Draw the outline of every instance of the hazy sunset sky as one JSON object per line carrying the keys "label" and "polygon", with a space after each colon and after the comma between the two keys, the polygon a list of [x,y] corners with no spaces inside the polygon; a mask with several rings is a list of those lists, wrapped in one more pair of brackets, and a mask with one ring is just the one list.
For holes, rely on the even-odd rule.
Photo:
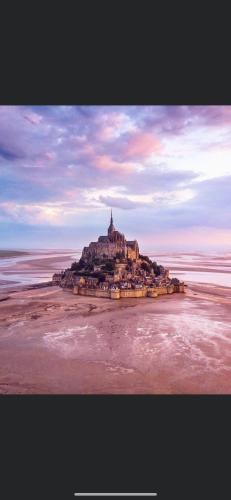
{"label": "hazy sunset sky", "polygon": [[142,251],[167,250],[231,250],[231,106],[0,106],[0,248],[80,248],[107,231],[112,206],[115,226],[129,239],[138,239]]}

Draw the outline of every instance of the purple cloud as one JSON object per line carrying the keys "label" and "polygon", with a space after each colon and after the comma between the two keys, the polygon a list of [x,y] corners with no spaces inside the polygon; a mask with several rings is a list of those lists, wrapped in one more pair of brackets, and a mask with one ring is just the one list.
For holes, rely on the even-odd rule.
{"label": "purple cloud", "polygon": [[130,200],[125,197],[116,197],[104,196],[100,196],[99,199],[105,206],[111,207],[115,207],[123,209],[123,210],[134,209],[140,204]]}
{"label": "purple cloud", "polygon": [[[135,213],[135,226],[146,223],[151,227],[170,227],[183,228],[203,223],[230,227],[229,210],[229,154],[231,158],[231,106],[4,106],[0,106],[0,220],[23,222],[35,218],[35,223],[54,223],[91,225],[93,221],[90,212],[99,217],[99,226],[108,207],[115,207],[123,213],[123,223],[131,225]],[[179,196],[186,189],[193,189],[196,195],[177,206],[168,204],[172,192]],[[224,156],[215,161],[213,151],[223,152]],[[199,167],[205,178],[204,182],[198,182]],[[214,175],[214,179],[206,179],[206,170]],[[150,200],[162,200],[159,206]]]}

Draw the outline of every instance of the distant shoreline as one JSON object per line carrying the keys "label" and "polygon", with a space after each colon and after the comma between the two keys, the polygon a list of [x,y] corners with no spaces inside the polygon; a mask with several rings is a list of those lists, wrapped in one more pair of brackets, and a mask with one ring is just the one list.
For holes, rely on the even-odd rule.
{"label": "distant shoreline", "polygon": [[30,252],[26,251],[7,250],[6,250],[0,250],[0,258],[4,258],[15,257],[19,256],[30,255]]}

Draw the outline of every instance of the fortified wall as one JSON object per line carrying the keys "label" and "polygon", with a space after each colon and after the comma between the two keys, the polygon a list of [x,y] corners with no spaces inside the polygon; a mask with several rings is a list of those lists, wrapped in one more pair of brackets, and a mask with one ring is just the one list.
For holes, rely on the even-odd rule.
{"label": "fortified wall", "polygon": [[91,296],[101,298],[111,298],[111,291],[109,290],[102,290],[98,288],[96,289],[85,288],[77,286],[74,286],[73,291],[74,295],[75,294],[86,296]]}
{"label": "fortified wall", "polygon": [[74,294],[86,296],[90,296],[102,298],[118,299],[125,298],[137,298],[146,297],[155,298],[161,295],[176,293],[184,293],[184,284],[179,284],[181,285],[176,285],[162,286],[154,288],[147,288],[149,287],[138,289],[113,289],[107,290],[93,289],[85,288],[78,286],[74,286],[73,291]]}

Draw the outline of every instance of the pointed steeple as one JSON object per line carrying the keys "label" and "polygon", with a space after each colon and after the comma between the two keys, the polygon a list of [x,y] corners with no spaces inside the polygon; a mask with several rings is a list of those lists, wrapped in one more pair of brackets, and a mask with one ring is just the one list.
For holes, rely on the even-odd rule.
{"label": "pointed steeple", "polygon": [[111,213],[110,224],[108,230],[108,234],[111,234],[114,230],[115,232],[115,228],[113,222],[112,210],[111,208]]}

